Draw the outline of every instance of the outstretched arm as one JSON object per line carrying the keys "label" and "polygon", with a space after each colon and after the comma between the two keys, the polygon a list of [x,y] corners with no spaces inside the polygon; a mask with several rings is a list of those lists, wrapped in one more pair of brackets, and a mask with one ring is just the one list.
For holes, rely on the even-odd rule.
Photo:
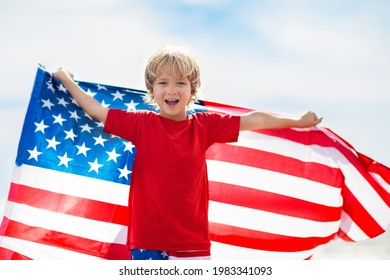
{"label": "outstretched arm", "polygon": [[59,68],[56,72],[53,73],[53,77],[61,82],[65,87],[71,95],[81,109],[91,117],[95,119],[100,122],[105,123],[106,117],[107,117],[108,109],[104,107],[97,101],[92,97],[90,96],[74,82],[72,74],[68,70],[63,68]]}
{"label": "outstretched arm", "polygon": [[263,112],[258,111],[254,111],[246,114],[241,115],[240,126],[240,131],[244,130],[267,129],[279,129],[295,127],[301,128],[310,127],[317,125],[322,121],[322,117],[318,118],[314,112],[309,111],[297,118],[278,116],[273,115]]}

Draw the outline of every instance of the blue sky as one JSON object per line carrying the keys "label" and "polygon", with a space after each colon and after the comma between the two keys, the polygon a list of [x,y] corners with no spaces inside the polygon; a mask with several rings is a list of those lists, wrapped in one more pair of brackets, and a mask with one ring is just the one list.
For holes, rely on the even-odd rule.
{"label": "blue sky", "polygon": [[189,48],[198,58],[202,71],[201,98],[213,101],[290,115],[295,115],[311,109],[324,117],[323,125],[330,128],[352,144],[357,150],[390,167],[390,16],[390,1],[334,0],[327,1],[305,0],[290,1],[286,0],[266,1],[196,0],[177,1],[74,0],[45,1],[1,0],[0,5],[0,62],[0,123],[2,130],[0,140],[0,215],[2,213],[7,194],[21,129],[38,61],[43,62],[51,72],[61,65],[70,68],[77,79],[144,89],[143,76],[144,65],[152,52],[167,44],[175,44]]}

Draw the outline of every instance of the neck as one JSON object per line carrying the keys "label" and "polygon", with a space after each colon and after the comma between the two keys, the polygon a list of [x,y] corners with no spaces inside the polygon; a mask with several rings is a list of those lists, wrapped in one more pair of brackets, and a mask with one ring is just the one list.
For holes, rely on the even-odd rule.
{"label": "neck", "polygon": [[184,114],[174,115],[172,115],[162,114],[161,111],[159,115],[161,116],[161,117],[175,121],[181,121],[186,120],[188,116],[186,112],[182,113]]}

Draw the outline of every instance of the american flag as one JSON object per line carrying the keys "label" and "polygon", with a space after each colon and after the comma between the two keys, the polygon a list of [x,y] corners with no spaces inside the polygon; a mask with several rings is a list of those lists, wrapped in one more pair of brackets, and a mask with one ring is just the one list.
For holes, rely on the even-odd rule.
{"label": "american flag", "polygon": [[[207,154],[207,161],[210,184],[209,224],[213,259],[271,259],[308,259],[314,254],[317,247],[335,238],[353,242],[372,238],[383,233],[390,224],[390,169],[358,152],[349,144],[327,128],[315,127],[310,129],[265,130],[241,132],[238,143],[212,145]],[[133,163],[136,150],[133,144],[103,132],[103,125],[91,119],[77,106],[63,86],[53,79],[41,65],[37,73],[20,140],[13,176],[0,230],[0,259],[130,259],[125,247],[127,226],[127,203]],[[153,106],[143,103],[144,91],[86,82],[78,82],[83,89],[106,107],[128,110],[154,110]],[[251,110],[203,101],[198,101],[190,113],[198,111],[220,111],[240,115]]]}

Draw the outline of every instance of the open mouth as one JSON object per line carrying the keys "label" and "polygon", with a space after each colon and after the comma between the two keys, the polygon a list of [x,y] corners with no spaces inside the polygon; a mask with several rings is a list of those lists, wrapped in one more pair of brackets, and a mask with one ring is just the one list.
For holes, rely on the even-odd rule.
{"label": "open mouth", "polygon": [[170,106],[174,106],[179,103],[179,99],[166,99],[164,100],[166,104]]}

